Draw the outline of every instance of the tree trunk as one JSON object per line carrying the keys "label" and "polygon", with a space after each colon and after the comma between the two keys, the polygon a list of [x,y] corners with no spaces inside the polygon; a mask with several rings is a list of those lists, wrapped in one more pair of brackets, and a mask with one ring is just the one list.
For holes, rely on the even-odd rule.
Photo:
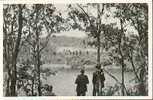
{"label": "tree trunk", "polygon": [[[98,67],[99,65],[101,70],[101,63],[100,56],[101,58],[100,54],[101,56],[100,51],[100,50],[101,44],[100,46],[101,42],[100,40],[101,34],[101,25],[102,27],[101,22],[101,16],[103,13],[104,9],[104,5],[103,3],[100,7],[100,4],[97,4],[97,61]],[[101,89],[102,85],[101,87],[102,84],[100,84],[100,89],[99,87],[98,95],[102,95],[102,87]],[[102,9],[101,7],[102,5]]]}
{"label": "tree trunk", "polygon": [[[38,90],[39,96],[43,95],[41,93],[41,85],[40,72],[40,55],[38,50],[37,54],[38,60],[37,58],[38,66],[37,64],[38,70]],[[38,45],[38,47],[39,47],[39,46]]]}
{"label": "tree trunk", "polygon": [[18,35],[17,40],[15,46],[15,50],[13,51],[12,62],[12,70],[11,85],[11,96],[16,96],[16,77],[17,79],[16,72],[16,68],[17,58],[19,50],[20,42],[21,42],[22,28],[23,26],[22,25],[23,21],[22,16],[22,10],[21,5],[18,6],[19,8],[18,23],[19,24],[18,31]]}
{"label": "tree trunk", "polygon": [[101,23],[100,12],[100,6],[101,5],[97,4],[97,64],[100,65],[100,35],[101,31],[100,27]]}
{"label": "tree trunk", "polygon": [[125,87],[124,82],[124,61],[122,57],[122,95],[124,96],[125,95],[124,90],[124,85]]}
{"label": "tree trunk", "polygon": [[34,78],[32,78],[32,87],[31,85],[32,91],[32,96],[34,96]]}
{"label": "tree trunk", "polygon": [[7,81],[6,94],[4,95],[9,96],[10,96],[10,83],[11,71],[9,67],[9,64],[7,64],[8,68],[7,70],[8,78],[7,76]]}
{"label": "tree trunk", "polygon": [[97,64],[100,65],[100,34],[98,32],[97,41]]}
{"label": "tree trunk", "polygon": [[122,72],[122,95],[124,96],[125,95],[124,88],[125,87],[124,82],[124,70],[125,70],[124,66],[125,68],[124,64],[125,66],[124,62],[124,58],[121,48],[122,38],[124,34],[123,26],[123,22],[121,18],[120,20],[121,28],[120,38],[119,43],[119,52],[121,57],[120,61],[121,59]]}
{"label": "tree trunk", "polygon": [[[37,60],[37,70],[38,70],[38,93],[40,97],[42,94],[41,94],[41,80],[40,80],[40,48],[39,45],[41,45],[39,44],[39,33],[38,33],[38,27],[37,27],[37,23],[36,23],[36,43],[37,43],[37,46],[36,47],[38,48],[36,49],[36,57],[37,59],[36,60]],[[38,8],[36,8],[37,13],[36,13],[37,15],[36,15],[36,20],[38,19]],[[37,6],[36,6],[37,7]],[[36,21],[37,22],[37,21]]]}
{"label": "tree trunk", "polygon": [[129,51],[131,55],[129,55],[129,57],[133,70],[134,73],[138,81],[140,82],[141,80],[139,77],[137,72],[136,69],[133,59],[133,53],[132,52],[134,51],[129,50]]}
{"label": "tree trunk", "polygon": [[4,49],[3,50],[4,54],[3,52],[3,57],[4,61],[3,59],[4,69],[3,70],[7,69],[5,70],[7,70],[6,85],[6,91],[5,96],[10,96],[10,79],[11,75],[10,68],[10,61],[9,63],[10,59],[10,54],[9,50],[10,44],[7,42],[9,42],[8,39],[8,35],[6,27],[7,29],[6,24],[5,17],[4,19],[3,34],[4,38],[3,36],[3,47]]}

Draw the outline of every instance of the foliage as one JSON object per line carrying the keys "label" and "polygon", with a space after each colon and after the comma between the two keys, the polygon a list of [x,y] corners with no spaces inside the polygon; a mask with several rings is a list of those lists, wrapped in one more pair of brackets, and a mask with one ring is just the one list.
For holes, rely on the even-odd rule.
{"label": "foliage", "polygon": [[[122,89],[122,95],[124,95],[124,91],[126,91],[128,95],[147,95],[148,65],[148,5],[144,3],[139,4],[135,3],[118,4],[118,3],[113,4],[95,3],[90,4],[69,4],[67,10],[68,16],[66,19],[62,18],[62,13],[57,11],[56,7],[52,4],[38,4],[24,5],[26,4],[18,5],[4,5],[3,10],[3,43],[4,69],[7,73],[8,76],[6,82],[6,96],[16,96],[16,85],[20,90],[22,86],[27,93],[26,95],[41,95],[42,90],[42,79],[40,78],[45,78],[50,75],[54,75],[57,74],[49,69],[44,69],[40,67],[44,62],[46,54],[51,53],[51,55],[63,57],[63,55],[59,55],[56,51],[56,47],[46,48],[51,38],[52,33],[55,33],[63,31],[74,30],[78,29],[87,33],[89,41],[81,40],[85,46],[85,44],[93,47],[97,49],[97,64],[101,64],[104,66],[111,64],[116,64],[121,66],[122,72],[122,86],[116,86],[108,88],[104,93],[104,95],[112,95],[120,89]],[[91,55],[87,52],[85,55],[77,51],[78,52],[72,52],[72,56],[68,58],[65,57],[64,59],[68,59],[73,62],[75,59],[80,65],[88,64],[92,64],[96,61],[91,61],[90,56],[95,60],[95,56]],[[124,74],[125,70],[129,67],[129,63],[131,64],[131,68],[135,76],[134,82],[138,84],[137,91],[130,89],[126,89],[124,82]],[[108,22],[110,18],[114,19],[118,22]],[[107,59],[100,59],[104,56],[107,56]],[[132,27],[134,31],[129,31]],[[58,62],[62,60],[57,58]],[[115,80],[115,76],[111,75]],[[88,9],[92,9],[91,11]]]}
{"label": "foliage", "polygon": [[[34,68],[34,66],[33,66],[27,61],[28,62],[24,62],[24,63],[19,65],[18,70],[17,81],[17,85],[18,89],[16,90],[24,89],[21,91],[25,91],[26,94],[25,95],[32,96],[36,96],[34,95],[38,94],[37,89],[38,82],[38,78],[39,77],[35,76],[37,72],[36,71]],[[56,75],[56,72],[55,72],[50,69],[46,68],[47,69],[41,69],[41,80],[46,80],[47,77],[51,75]],[[41,86],[41,90],[45,89],[43,88],[45,87]],[[22,94],[18,93],[18,95],[24,95]]]}
{"label": "foliage", "polygon": [[[86,5],[80,4],[76,4],[76,6],[68,5],[71,10],[69,14],[70,17],[73,21],[72,28],[76,29],[77,28],[86,32],[92,37],[97,39],[95,41],[89,42],[90,45],[94,45],[99,48],[96,49],[102,48],[105,52],[101,52],[103,53],[107,53],[109,57],[109,59],[112,59],[112,63],[116,62],[114,63],[121,65],[122,69],[122,88],[125,88],[124,87],[124,72],[126,68],[127,67],[125,62],[127,61],[127,62],[131,63],[132,69],[135,75],[137,80],[141,83],[144,78],[140,78],[139,76],[141,76],[146,75],[143,73],[147,73],[147,68],[148,62],[146,61],[148,48],[148,31],[147,33],[148,27],[148,11],[147,4],[121,4],[115,3],[117,4],[84,4]],[[102,23],[103,21],[102,17],[106,18],[105,19],[105,20],[110,17],[109,16],[116,18],[118,21],[119,25],[118,27],[116,23]],[[133,33],[130,32],[128,26],[135,28],[137,32],[134,31]],[[100,55],[99,50],[97,53],[98,57],[97,58],[97,64],[101,56]],[[88,11],[88,8],[92,8],[96,12],[92,12]],[[106,12],[110,12],[112,14],[110,14]],[[123,94],[124,90],[122,89]],[[114,11],[110,10],[114,9]],[[143,92],[142,95],[144,95]],[[99,39],[100,36],[100,41]],[[143,90],[138,90],[141,91]]]}

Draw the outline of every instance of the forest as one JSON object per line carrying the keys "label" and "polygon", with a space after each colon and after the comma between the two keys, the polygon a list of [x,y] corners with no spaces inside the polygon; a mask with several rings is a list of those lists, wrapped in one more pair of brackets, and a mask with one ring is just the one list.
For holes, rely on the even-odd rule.
{"label": "forest", "polygon": [[[51,68],[43,68],[43,65],[48,64],[65,64],[65,58],[66,60],[66,64],[68,64],[74,68],[72,58],[74,61],[78,61],[77,64],[86,65],[97,64],[101,65],[104,72],[106,74],[113,80],[115,80],[115,85],[106,88],[100,96],[111,96],[115,95],[124,96],[148,96],[148,4],[144,3],[89,3],[87,4],[62,4],[66,9],[64,12],[58,9],[55,4],[4,4],[3,7],[3,75],[4,79],[3,90],[4,96],[21,96],[20,92],[24,92],[25,96],[47,96],[47,91],[49,91],[50,84],[44,84],[43,80],[50,76],[56,76],[57,71],[55,71]],[[61,54],[57,51],[57,46],[70,46],[78,48],[91,48],[97,51],[95,52],[86,51],[86,53],[80,49],[74,53],[69,51],[69,55]],[[72,30],[78,30],[85,33],[87,37],[83,39],[79,39],[55,36],[54,34],[62,34],[62,32],[68,32]],[[126,69],[130,69],[134,76],[134,78],[130,79],[134,84],[132,88],[129,88],[125,83],[126,79],[125,78]],[[110,69],[113,69],[113,66],[119,66],[119,70],[121,70],[120,80],[114,75],[116,74],[111,73]],[[108,65],[114,65],[110,68],[107,68]],[[59,81],[64,81],[64,78]],[[51,87],[56,90],[54,86]],[[88,73],[91,75],[93,73]],[[55,79],[49,80],[51,81]]]}

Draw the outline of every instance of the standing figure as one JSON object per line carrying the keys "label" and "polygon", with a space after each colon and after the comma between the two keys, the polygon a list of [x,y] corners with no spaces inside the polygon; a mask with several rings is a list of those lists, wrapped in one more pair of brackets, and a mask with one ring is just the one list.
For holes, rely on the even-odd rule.
{"label": "standing figure", "polygon": [[96,69],[96,70],[93,74],[93,81],[92,79],[93,87],[93,96],[98,96],[96,95],[100,96],[102,93],[102,88],[104,87],[104,83],[105,79],[104,73],[99,64],[98,66],[97,64]]}
{"label": "standing figure", "polygon": [[45,86],[46,90],[45,96],[56,96],[54,92],[53,94],[53,86],[51,85],[46,84],[46,88]]}
{"label": "standing figure", "polygon": [[75,83],[76,85],[77,83],[76,92],[77,92],[77,96],[85,96],[86,94],[87,89],[87,85],[89,82],[87,75],[84,75],[85,70],[84,72],[83,68],[80,72],[81,72],[81,74],[77,76]]}

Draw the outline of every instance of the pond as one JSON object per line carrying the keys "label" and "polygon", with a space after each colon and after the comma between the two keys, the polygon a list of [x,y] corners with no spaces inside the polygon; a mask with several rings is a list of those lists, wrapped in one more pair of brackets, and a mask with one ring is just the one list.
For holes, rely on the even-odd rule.
{"label": "pond", "polygon": [[[76,69],[63,69],[59,70],[55,76],[52,75],[47,78],[47,80],[43,80],[44,85],[45,83],[53,85],[53,91],[56,95],[61,96],[76,96],[76,90],[75,92],[76,87],[75,82],[74,84],[76,78],[79,73],[80,75],[80,70]],[[89,79],[88,90],[86,94],[88,96],[92,96],[92,75],[94,71],[94,69],[86,69],[85,73],[88,77]],[[115,80],[110,77],[110,76],[105,73],[105,79],[106,77],[105,83],[105,87],[110,86],[114,86],[116,82]],[[109,69],[108,71],[111,73],[121,82],[121,70],[119,69]],[[131,72],[125,72],[125,85],[129,85],[133,83],[129,83],[129,79],[130,80],[134,78],[134,74]]]}

